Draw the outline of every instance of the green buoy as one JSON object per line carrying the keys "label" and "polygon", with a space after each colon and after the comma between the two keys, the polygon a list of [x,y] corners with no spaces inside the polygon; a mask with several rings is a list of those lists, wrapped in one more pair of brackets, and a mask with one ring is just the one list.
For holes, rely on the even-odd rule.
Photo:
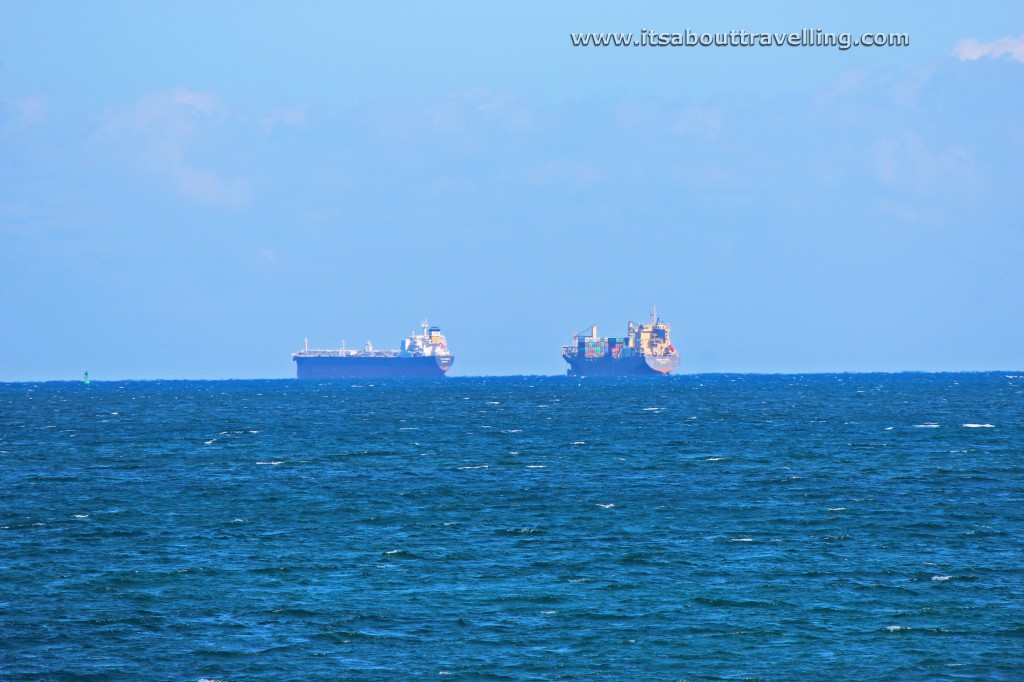
{"label": "green buoy", "polygon": [[84,371],[84,381],[85,385],[90,383],[89,375],[88,371]]}

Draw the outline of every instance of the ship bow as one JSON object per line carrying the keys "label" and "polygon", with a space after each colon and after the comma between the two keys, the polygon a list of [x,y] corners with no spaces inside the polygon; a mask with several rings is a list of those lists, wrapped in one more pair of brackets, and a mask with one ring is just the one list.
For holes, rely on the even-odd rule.
{"label": "ship bow", "polygon": [[662,374],[667,374],[675,370],[681,364],[681,358],[677,355],[667,355],[663,356],[645,356],[646,364],[653,370]]}

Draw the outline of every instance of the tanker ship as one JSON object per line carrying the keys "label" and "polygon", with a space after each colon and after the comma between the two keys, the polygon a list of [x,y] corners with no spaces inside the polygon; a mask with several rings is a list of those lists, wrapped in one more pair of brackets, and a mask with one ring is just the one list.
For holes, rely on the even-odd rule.
{"label": "tanker ship", "polygon": [[612,375],[617,376],[640,375],[666,375],[680,365],[680,358],[670,339],[671,327],[658,319],[656,309],[652,311],[651,324],[635,324],[629,321],[627,337],[598,337],[596,325],[591,327],[589,334],[576,333],[571,344],[563,347],[563,357],[569,365],[568,376],[579,376]]}
{"label": "tanker ship", "polygon": [[400,350],[375,350],[371,342],[367,342],[362,350],[347,350],[343,341],[340,349],[309,349],[307,339],[303,350],[293,354],[293,359],[296,363],[297,379],[420,377],[443,377],[453,364],[454,358],[449,351],[445,337],[438,326],[429,326],[424,320],[421,334],[413,333],[402,342]]}

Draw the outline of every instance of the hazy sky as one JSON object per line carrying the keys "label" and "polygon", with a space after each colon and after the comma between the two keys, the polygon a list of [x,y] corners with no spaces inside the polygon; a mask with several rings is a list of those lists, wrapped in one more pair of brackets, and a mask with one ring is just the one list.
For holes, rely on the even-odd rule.
{"label": "hazy sky", "polygon": [[[78,379],[87,368],[95,379],[294,377],[290,355],[309,337],[312,346],[394,346],[425,317],[441,325],[457,358],[451,374],[563,374],[560,346],[591,323],[616,336],[656,304],[684,358],[680,372],[743,371],[771,372],[1024,369],[1024,3],[551,3],[356,3],[22,2],[0,3],[0,380]],[[573,48],[569,32],[635,32],[801,31],[908,33],[910,48]]]}

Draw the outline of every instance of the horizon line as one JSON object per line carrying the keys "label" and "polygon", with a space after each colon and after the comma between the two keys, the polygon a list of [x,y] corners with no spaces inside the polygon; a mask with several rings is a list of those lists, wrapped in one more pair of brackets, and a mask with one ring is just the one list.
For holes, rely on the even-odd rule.
{"label": "horizon line", "polygon": [[[232,381],[290,381],[313,384],[363,380],[376,381],[408,380],[433,382],[447,380],[505,378],[550,378],[595,379],[601,380],[631,378],[636,377],[594,376],[570,376],[566,374],[468,374],[433,378],[415,377],[344,377],[325,379],[300,379],[296,377],[263,377],[235,378],[229,377],[211,378],[193,377],[171,378],[90,378],[89,383],[143,382]],[[671,374],[661,378],[654,376],[639,378],[657,381],[681,377],[722,376],[847,376],[889,374],[893,375],[904,374],[1020,374],[1024,377],[1024,369],[992,369],[988,370],[878,370],[856,371],[812,371],[778,372],[753,371],[747,372],[731,371],[698,372]],[[18,384],[64,383],[83,384],[83,379],[72,379],[0,380],[0,385]]]}

